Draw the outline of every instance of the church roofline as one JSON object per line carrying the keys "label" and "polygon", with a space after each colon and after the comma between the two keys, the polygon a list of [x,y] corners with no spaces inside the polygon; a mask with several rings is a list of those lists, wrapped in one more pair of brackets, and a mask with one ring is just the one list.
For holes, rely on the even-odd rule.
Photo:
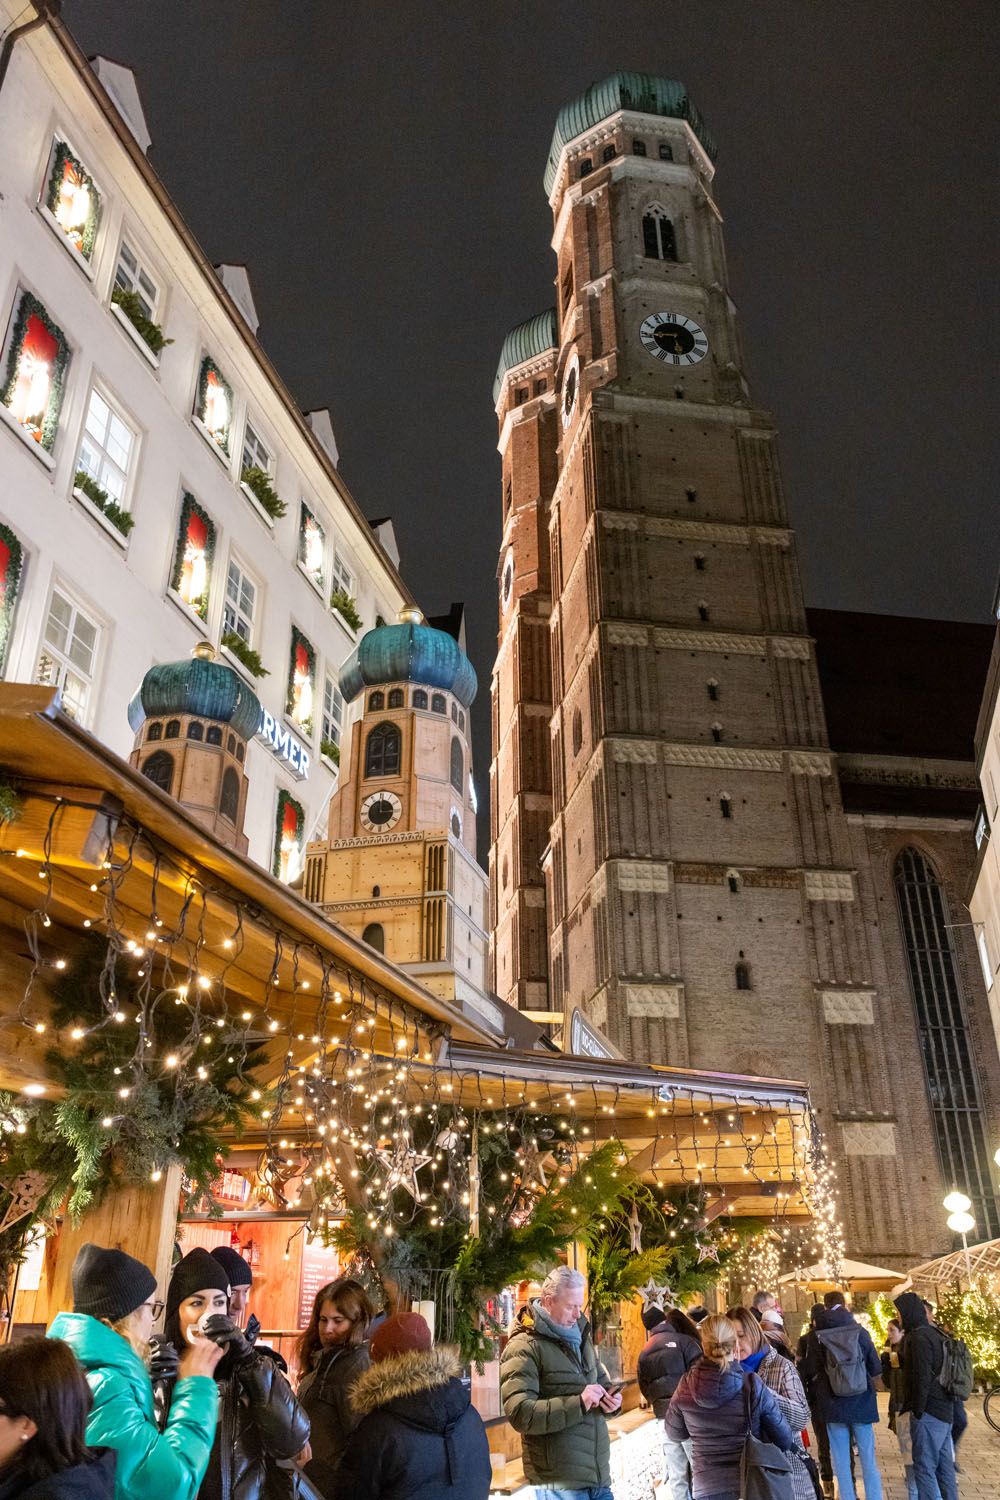
{"label": "church roofline", "polygon": [[505,376],[514,368],[557,347],[557,324],[555,308],[550,308],[527,319],[509,331],[503,341],[493,388],[494,403],[499,398]]}

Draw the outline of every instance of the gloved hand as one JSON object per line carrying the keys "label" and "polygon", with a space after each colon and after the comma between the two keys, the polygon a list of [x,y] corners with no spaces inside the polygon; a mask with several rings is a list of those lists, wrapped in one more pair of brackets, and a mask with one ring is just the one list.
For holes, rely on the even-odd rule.
{"label": "gloved hand", "polygon": [[223,1314],[214,1314],[204,1322],[203,1331],[206,1337],[232,1354],[237,1361],[248,1358],[253,1352],[252,1344],[248,1341],[244,1334],[228,1316]]}
{"label": "gloved hand", "polygon": [[152,1382],[175,1379],[178,1373],[179,1355],[173,1344],[161,1335],[153,1335],[149,1341],[150,1355],[149,1374]]}
{"label": "gloved hand", "polygon": [[247,1322],[245,1329],[245,1336],[249,1344],[253,1345],[256,1343],[261,1331],[261,1324],[256,1315],[251,1314]]}

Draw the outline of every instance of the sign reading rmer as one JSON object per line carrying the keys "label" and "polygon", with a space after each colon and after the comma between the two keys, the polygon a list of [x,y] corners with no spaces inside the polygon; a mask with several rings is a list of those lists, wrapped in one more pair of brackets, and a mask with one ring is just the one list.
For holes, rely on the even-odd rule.
{"label": "sign reading rmer", "polygon": [[311,757],[306,747],[285,727],[276,721],[270,712],[262,710],[261,721],[257,733],[280,758],[285,761],[296,776],[300,779],[304,779],[308,773]]}

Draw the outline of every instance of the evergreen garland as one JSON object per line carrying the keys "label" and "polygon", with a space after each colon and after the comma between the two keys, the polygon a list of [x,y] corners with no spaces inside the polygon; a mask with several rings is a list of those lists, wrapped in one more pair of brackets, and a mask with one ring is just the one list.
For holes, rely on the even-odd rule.
{"label": "evergreen garland", "polygon": [[118,306],[154,355],[159,356],[165,346],[174,343],[173,339],[165,337],[161,326],[149,318],[144,311],[142,302],[137,292],[116,285],[112,292],[112,303]]}
{"label": "evergreen garland", "polygon": [[80,253],[89,261],[92,257],[102,210],[101,198],[93,179],[64,141],[58,140],[55,148],[45,207],[54,214],[64,176],[65,167],[67,162],[79,176],[89,195],[89,211],[81,236]]}
{"label": "evergreen garland", "polygon": [[0,523],[0,539],[7,547],[9,556],[2,581],[3,590],[0,602],[0,672],[5,667],[14,614],[18,597],[23,566],[23,547],[13,530],[5,524]]}
{"label": "evergreen garland", "polygon": [[233,411],[233,390],[212,358],[206,355],[202,361],[199,374],[195,413],[204,426],[204,421],[207,403],[207,391],[209,374],[213,373],[225,392],[228,404],[229,420],[225,428],[220,432],[209,434],[222,453],[229,455],[229,440]]}
{"label": "evergreen garland", "polygon": [[[294,718],[294,679],[297,651],[299,645],[303,647],[307,658],[310,681],[314,696],[316,687],[316,655],[314,647],[307,637],[293,624],[291,628],[291,634],[285,712]],[[305,732],[312,733],[312,718],[303,721],[296,720]]]}
{"label": "evergreen garland", "polygon": [[55,441],[70,356],[69,346],[61,329],[54,323],[42,303],[31,293],[25,290],[21,295],[13,326],[6,374],[0,396],[0,402],[9,408],[15,386],[18,366],[29,319],[36,315],[57,346],[48,401],[42,424],[41,446],[50,453]]}
{"label": "evergreen garland", "polygon": [[278,791],[275,825],[275,833],[272,868],[272,872],[275,877],[280,877],[281,838],[283,830],[285,810],[290,805],[294,810],[296,818],[296,836],[300,842],[304,828],[305,814],[302,806],[286,789],[282,788]]}
{"label": "evergreen garland", "polygon": [[258,466],[244,466],[241,473],[241,481],[251,492],[272,520],[280,518],[286,513],[287,507],[278,495],[267,472]]}
{"label": "evergreen garland", "polygon": [[323,572],[321,567],[316,573],[310,570],[307,563],[306,542],[307,521],[311,521],[325,541],[325,532],[314,514],[304,501],[300,501],[300,517],[298,555],[298,561],[309,577],[315,578],[316,582],[322,586],[323,580]]}
{"label": "evergreen garland", "polygon": [[[185,491],[183,495],[170,587],[175,593],[179,591],[182,575],[184,556],[190,518],[195,515],[202,521],[206,529],[205,553],[206,571],[210,587],[216,540],[216,527],[209,515],[190,493]],[[191,602],[191,606],[202,620],[207,619],[208,605],[208,587],[200,599]]]}

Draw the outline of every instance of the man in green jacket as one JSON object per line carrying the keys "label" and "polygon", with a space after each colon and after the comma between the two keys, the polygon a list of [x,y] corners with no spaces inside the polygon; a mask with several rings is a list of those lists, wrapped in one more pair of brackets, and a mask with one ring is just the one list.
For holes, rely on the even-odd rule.
{"label": "man in green jacket", "polygon": [[582,1315],[585,1279],[578,1271],[559,1265],[547,1276],[538,1299],[530,1304],[521,1326],[511,1337],[501,1359],[501,1395],[505,1416],[522,1438],[523,1466],[527,1482],[535,1486],[537,1500],[611,1500],[607,1416],[621,1408],[621,1393],[610,1391],[607,1373],[597,1358],[588,1322]]}
{"label": "man in green jacket", "polygon": [[82,1247],[72,1269],[74,1312],[58,1314],[47,1334],[68,1343],[83,1368],[94,1398],[86,1430],[87,1444],[117,1450],[115,1500],[194,1500],[206,1471],[214,1437],[218,1405],[214,1369],[224,1350],[205,1339],[182,1353],[166,1426],[161,1433],[155,1421],[153,1390],[143,1358],[155,1320],[164,1305],[155,1299],[156,1279],[147,1267],[122,1251],[87,1244]]}

